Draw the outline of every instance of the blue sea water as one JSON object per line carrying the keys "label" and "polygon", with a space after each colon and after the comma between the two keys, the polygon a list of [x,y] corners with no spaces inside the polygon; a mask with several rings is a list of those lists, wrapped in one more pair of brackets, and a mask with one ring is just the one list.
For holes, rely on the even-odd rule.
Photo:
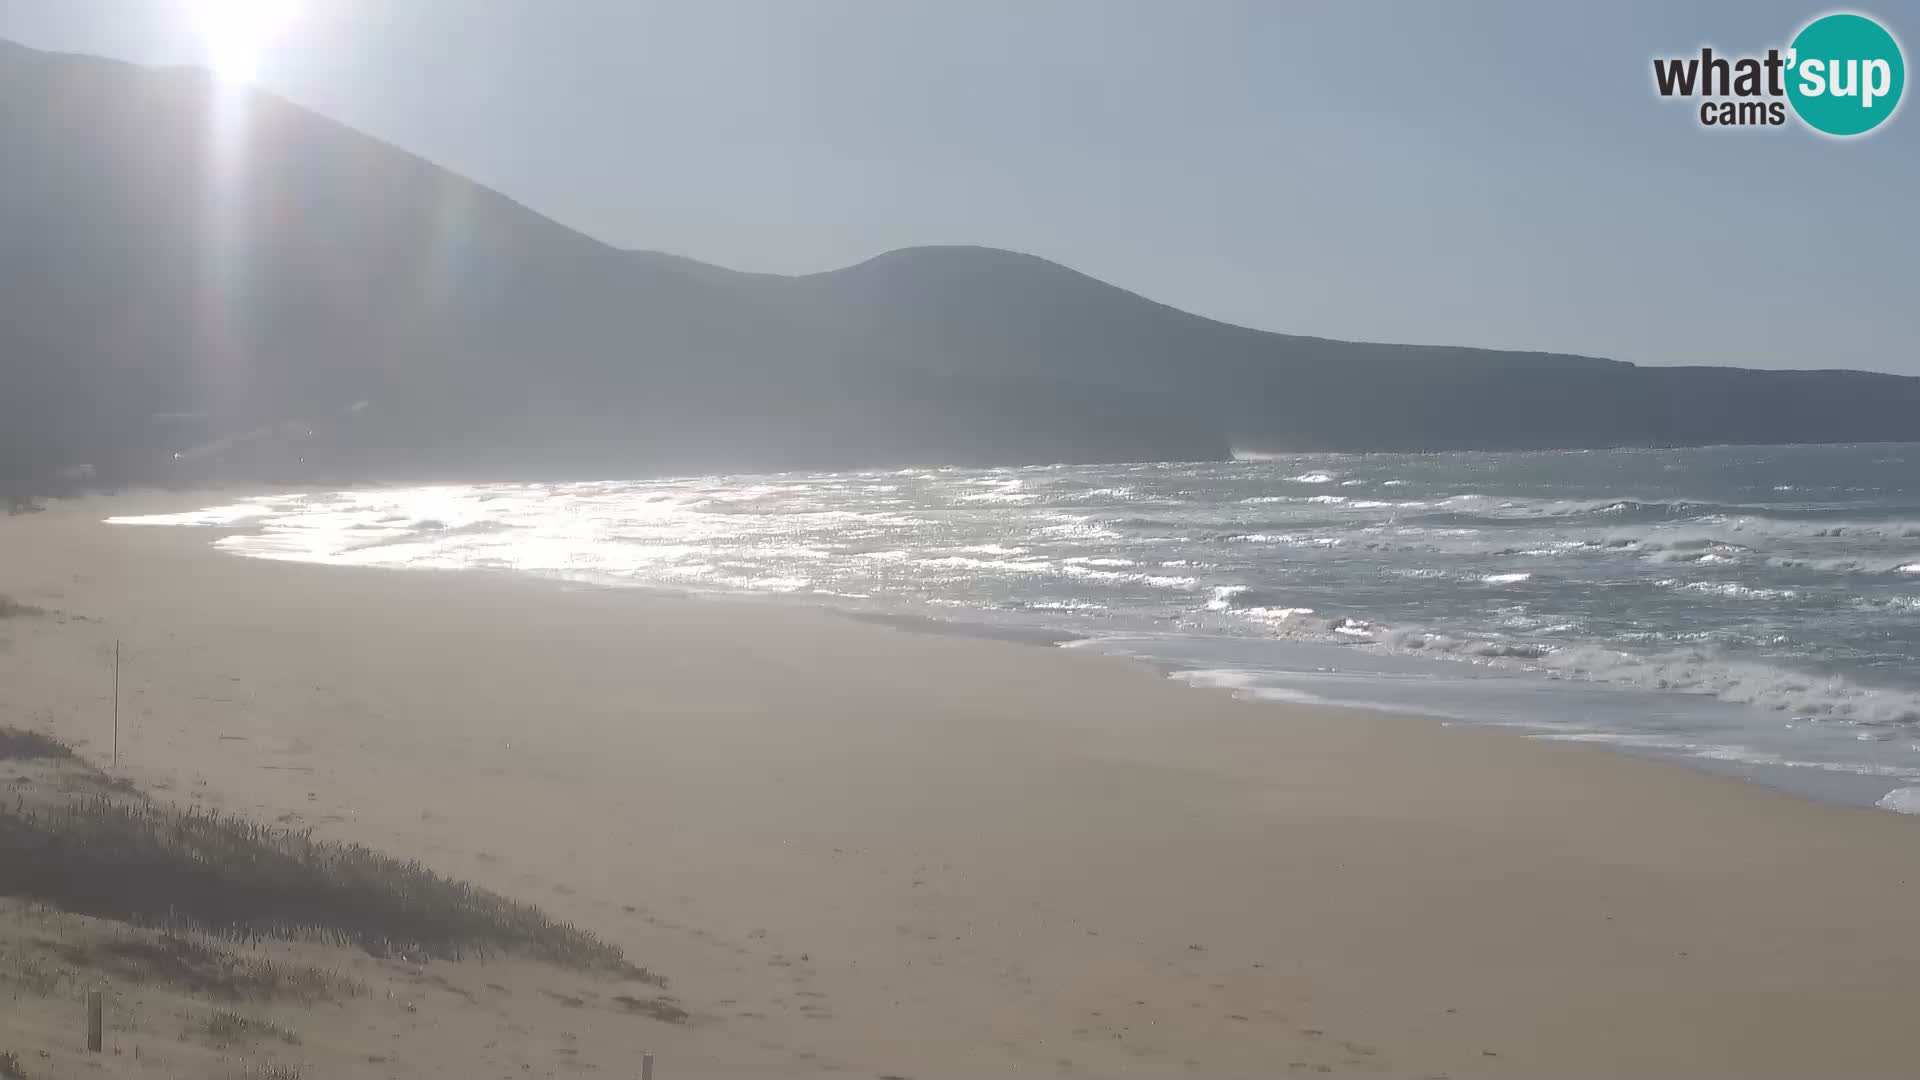
{"label": "blue sea water", "polygon": [[1262,697],[1368,705],[1517,728],[1535,737],[1592,742],[1728,770],[1821,796],[1920,812],[1920,445],[1864,445],[1517,453],[1281,455],[1225,463],[961,468],[387,488],[272,495],[188,514],[114,519],[120,523],[219,527],[216,545],[239,555],[363,566],[502,569],[604,584],[779,595],[881,616],[942,618],[999,630],[1049,634],[1161,664],[1173,677]]}

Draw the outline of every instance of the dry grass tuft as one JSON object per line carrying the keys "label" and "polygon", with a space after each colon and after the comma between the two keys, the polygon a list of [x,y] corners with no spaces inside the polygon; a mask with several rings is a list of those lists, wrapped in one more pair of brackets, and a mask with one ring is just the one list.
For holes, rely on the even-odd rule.
{"label": "dry grass tuft", "polygon": [[367,995],[367,987],[359,979],[307,965],[277,962],[269,958],[243,956],[175,934],[100,941],[90,945],[57,944],[52,950],[69,964],[131,980],[164,982],[193,993],[226,1000],[292,1000],[305,1004],[343,1000]]}
{"label": "dry grass tuft", "polygon": [[27,954],[16,949],[9,949],[0,953],[0,981],[13,983],[33,995],[39,997],[50,997],[58,992],[68,973],[48,964],[40,957]]}
{"label": "dry grass tuft", "polygon": [[74,912],[168,930],[195,929],[238,941],[272,936],[351,945],[377,956],[459,958],[468,953],[509,952],[570,966],[608,970],[658,983],[660,979],[627,963],[618,947],[569,924],[555,922],[540,909],[437,874],[415,861],[402,861],[367,848],[313,840],[310,831],[288,831],[197,808],[184,811],[96,796],[48,808],[0,807],[0,894],[36,898]]}
{"label": "dry grass tuft", "polygon": [[0,594],[0,618],[39,616],[47,614],[45,609],[29,604],[15,600],[5,594]]}
{"label": "dry grass tuft", "polygon": [[302,1039],[293,1031],[264,1019],[247,1017],[231,1011],[220,1011],[212,1014],[196,1025],[196,1031],[207,1036],[215,1044],[223,1047],[252,1042],[265,1038],[276,1039],[289,1045],[299,1045]]}
{"label": "dry grass tuft", "polygon": [[0,727],[0,760],[67,759],[74,757],[72,748],[56,739],[38,732],[16,729],[8,727]]}
{"label": "dry grass tuft", "polygon": [[683,1024],[689,1019],[689,1013],[670,997],[662,996],[649,999],[641,999],[628,995],[614,995],[613,1000],[625,1007],[627,1011],[666,1023]]}

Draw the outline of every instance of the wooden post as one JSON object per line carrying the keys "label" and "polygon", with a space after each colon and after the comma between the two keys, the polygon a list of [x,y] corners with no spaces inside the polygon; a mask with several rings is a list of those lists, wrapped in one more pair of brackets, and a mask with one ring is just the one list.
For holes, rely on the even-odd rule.
{"label": "wooden post", "polygon": [[113,689],[113,726],[112,759],[113,765],[117,770],[118,754],[118,725],[120,697],[120,642],[116,638],[114,652]]}
{"label": "wooden post", "polygon": [[92,989],[87,992],[87,1048],[89,1052],[98,1053],[102,1051],[103,1005],[103,993],[97,989]]}
{"label": "wooden post", "polygon": [[654,1055],[649,1051],[643,1053],[641,1078],[644,1080],[653,1080]]}

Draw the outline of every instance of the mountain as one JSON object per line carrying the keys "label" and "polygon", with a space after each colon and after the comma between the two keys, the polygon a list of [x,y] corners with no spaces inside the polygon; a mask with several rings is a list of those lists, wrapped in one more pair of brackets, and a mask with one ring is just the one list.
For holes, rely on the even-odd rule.
{"label": "mountain", "polygon": [[1036,257],[980,248],[909,248],[831,272],[793,277],[741,273],[662,253],[619,250],[553,222],[498,193],[271,95],[221,86],[206,75],[0,45],[0,345],[0,492],[45,486],[82,463],[106,481],[311,480],[540,476],[868,465],[1224,458],[1232,449],[1429,449],[1920,439],[1920,380],[1864,373],[1659,369],[1579,356],[1341,342],[1248,330],[1181,312]]}

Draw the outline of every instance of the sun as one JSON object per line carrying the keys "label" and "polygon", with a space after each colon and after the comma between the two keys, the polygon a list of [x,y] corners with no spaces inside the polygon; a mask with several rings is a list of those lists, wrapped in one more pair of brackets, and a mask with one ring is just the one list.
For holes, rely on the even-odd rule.
{"label": "sun", "polygon": [[210,65],[216,74],[231,81],[248,82],[256,77],[264,54],[292,21],[295,11],[295,0],[189,0],[197,29],[205,44]]}

